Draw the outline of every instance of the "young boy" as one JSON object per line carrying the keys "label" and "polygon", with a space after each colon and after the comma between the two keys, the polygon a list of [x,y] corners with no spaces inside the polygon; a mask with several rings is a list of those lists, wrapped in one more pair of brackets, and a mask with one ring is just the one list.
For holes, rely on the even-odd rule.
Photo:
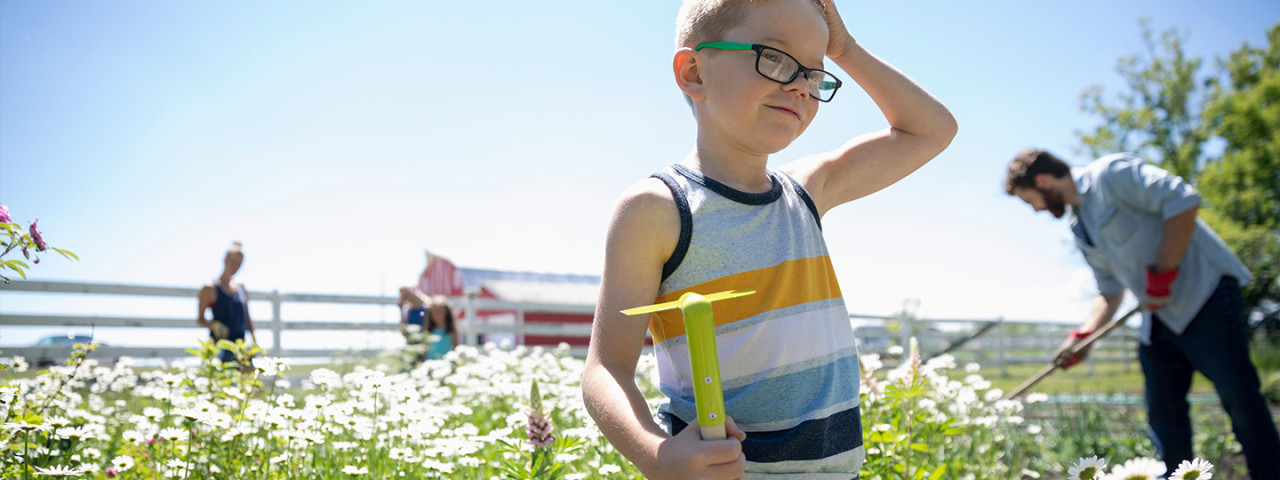
{"label": "young boy", "polygon": [[[821,232],[820,219],[831,208],[877,191],[903,178],[942,151],[957,131],[949,110],[920,87],[854,41],[830,0],[694,0],[681,8],[673,66],[676,82],[689,101],[698,126],[695,148],[683,161],[633,186],[622,196],[610,223],[603,279],[583,381],[584,402],[606,438],[649,478],[855,478],[863,459],[859,406],[857,354],[852,330]],[[703,294],[739,288],[756,290],[757,294],[714,304],[729,439],[703,442],[698,432],[687,346],[678,310],[643,318],[624,317],[619,310],[675,299],[689,290]],[[768,156],[796,140],[841,82],[822,70],[825,53],[877,102],[891,128],[857,137],[837,150],[805,158],[773,171],[767,167]],[[655,421],[633,378],[647,328],[652,333],[663,392],[669,399]]]}

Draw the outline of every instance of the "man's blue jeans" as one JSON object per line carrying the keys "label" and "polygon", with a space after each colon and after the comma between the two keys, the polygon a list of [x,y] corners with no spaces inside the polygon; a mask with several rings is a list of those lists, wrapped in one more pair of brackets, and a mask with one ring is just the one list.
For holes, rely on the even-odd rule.
{"label": "man's blue jeans", "polygon": [[1216,290],[1206,302],[1183,334],[1175,335],[1157,318],[1153,319],[1151,345],[1139,345],[1139,357],[1146,380],[1146,403],[1148,412],[1149,434],[1170,475],[1183,460],[1192,460],[1192,428],[1186,396],[1190,388],[1194,371],[1199,371],[1214,384],[1224,408],[1231,418],[1233,432],[1243,447],[1251,479],[1280,480],[1280,438],[1265,400],[1261,394],[1259,378],[1249,356],[1249,333],[1238,281],[1233,277],[1223,277]]}

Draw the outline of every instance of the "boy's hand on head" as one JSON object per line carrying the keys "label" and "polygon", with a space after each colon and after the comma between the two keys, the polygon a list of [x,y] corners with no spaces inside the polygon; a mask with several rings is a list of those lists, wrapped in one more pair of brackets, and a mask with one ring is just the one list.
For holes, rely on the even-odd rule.
{"label": "boy's hand on head", "polygon": [[701,439],[701,430],[696,419],[677,435],[669,438],[659,446],[657,462],[661,470],[650,475],[652,478],[675,479],[740,479],[745,473],[745,457],[742,452],[741,442],[745,439],[745,433],[737,427],[731,417],[726,416],[726,439],[709,441]]}
{"label": "boy's hand on head", "polygon": [[834,4],[834,0],[822,0],[824,15],[829,31],[829,39],[826,52],[826,56],[834,60],[843,55],[848,45],[854,41],[846,26],[839,14]]}

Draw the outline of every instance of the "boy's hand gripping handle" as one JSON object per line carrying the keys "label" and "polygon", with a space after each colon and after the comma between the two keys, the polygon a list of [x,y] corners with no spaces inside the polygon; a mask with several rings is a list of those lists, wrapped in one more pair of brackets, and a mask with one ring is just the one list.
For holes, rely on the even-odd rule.
{"label": "boy's hand gripping handle", "polygon": [[715,337],[715,324],[711,302],[748,295],[755,291],[727,291],[704,296],[691,292],[683,294],[678,301],[625,310],[621,312],[630,316],[678,308],[682,310],[688,345],[699,425],[703,440],[718,440],[726,438],[725,412]]}

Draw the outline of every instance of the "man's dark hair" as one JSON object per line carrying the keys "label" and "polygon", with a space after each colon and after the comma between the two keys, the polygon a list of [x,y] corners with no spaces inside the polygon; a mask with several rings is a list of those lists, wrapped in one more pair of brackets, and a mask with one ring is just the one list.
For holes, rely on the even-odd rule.
{"label": "man's dark hair", "polygon": [[1005,186],[1006,193],[1013,196],[1017,188],[1035,188],[1035,176],[1041,173],[1047,173],[1059,178],[1070,174],[1070,167],[1060,159],[1046,151],[1032,148],[1023,151],[1016,155],[1009,165]]}

